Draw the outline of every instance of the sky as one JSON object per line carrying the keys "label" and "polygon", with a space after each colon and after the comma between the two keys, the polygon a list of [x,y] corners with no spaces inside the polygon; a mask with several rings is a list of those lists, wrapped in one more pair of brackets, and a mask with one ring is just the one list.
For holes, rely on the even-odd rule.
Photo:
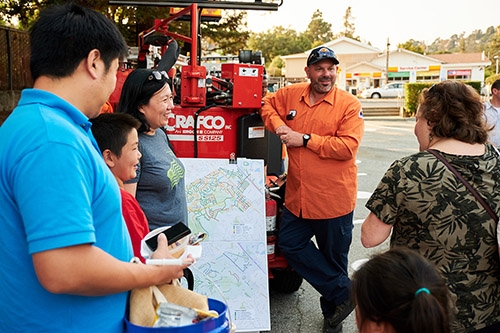
{"label": "sky", "polygon": [[[378,1],[368,0],[283,0],[283,4],[275,11],[248,10],[247,18],[248,28],[253,32],[264,32],[277,26],[294,29],[299,33],[306,30],[313,13],[318,9],[322,12],[324,20],[332,25],[332,32],[337,33],[343,30],[344,16],[348,7],[351,6],[351,14],[355,29],[355,35],[360,37],[361,41],[368,42],[373,46],[381,50],[385,50],[388,38],[391,50],[397,49],[397,44],[413,39],[430,44],[437,38],[448,39],[455,34],[459,35],[464,31],[466,37],[475,30],[485,31],[490,26],[496,27],[500,25],[500,0],[458,0],[454,1],[432,0],[420,0],[416,1],[400,0],[382,0]],[[279,0],[271,0],[277,3]]]}

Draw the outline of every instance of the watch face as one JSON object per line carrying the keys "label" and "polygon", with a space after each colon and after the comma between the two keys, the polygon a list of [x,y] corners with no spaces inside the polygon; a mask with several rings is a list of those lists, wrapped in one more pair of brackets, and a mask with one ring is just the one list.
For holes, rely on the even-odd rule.
{"label": "watch face", "polygon": [[303,137],[303,146],[306,147],[309,139],[310,139],[310,135],[308,134],[304,134]]}

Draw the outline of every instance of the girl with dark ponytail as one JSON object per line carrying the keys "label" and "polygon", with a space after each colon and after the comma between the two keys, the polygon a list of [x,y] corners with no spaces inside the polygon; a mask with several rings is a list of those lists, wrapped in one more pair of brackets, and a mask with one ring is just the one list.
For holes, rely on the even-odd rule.
{"label": "girl with dark ponytail", "polygon": [[433,265],[417,252],[404,248],[394,248],[386,252],[374,256],[355,272],[352,279],[352,292],[354,301],[357,305],[356,312],[356,322],[360,333],[380,332],[384,333],[450,333],[451,304],[449,292],[442,277]]}

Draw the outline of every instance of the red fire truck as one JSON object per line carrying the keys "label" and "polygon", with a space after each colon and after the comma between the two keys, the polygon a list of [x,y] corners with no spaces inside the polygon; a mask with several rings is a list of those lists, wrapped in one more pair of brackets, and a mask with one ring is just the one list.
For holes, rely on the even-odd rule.
{"label": "red fire truck", "polygon": [[[262,104],[262,83],[264,71],[260,53],[247,50],[240,51],[237,62],[228,62],[220,65],[220,69],[215,74],[200,64],[201,54],[199,47],[200,21],[202,8],[278,10],[278,4],[260,2],[200,1],[187,3],[180,1],[168,1],[169,5],[182,8],[177,10],[167,18],[155,20],[154,27],[140,33],[138,40],[138,66],[146,67],[145,58],[151,45],[160,47],[162,56],[157,66],[157,70],[167,70],[172,78],[177,103],[166,130],[177,156],[188,158],[222,158],[241,157],[263,159],[267,167],[268,181],[266,188],[266,212],[268,240],[268,261],[270,286],[277,291],[287,293],[297,291],[303,280],[288,264],[276,245],[277,235],[277,215],[283,203],[285,179],[282,169],[282,147],[279,138],[265,129],[258,112]],[[169,30],[169,23],[182,18],[191,20],[191,36],[184,36]],[[176,73],[173,68],[179,57],[179,50],[176,39],[191,45],[190,54],[185,65]],[[112,104],[118,102],[124,80],[132,69],[124,66],[119,73],[116,90],[111,97]],[[112,4],[144,5],[142,1],[108,1]]]}

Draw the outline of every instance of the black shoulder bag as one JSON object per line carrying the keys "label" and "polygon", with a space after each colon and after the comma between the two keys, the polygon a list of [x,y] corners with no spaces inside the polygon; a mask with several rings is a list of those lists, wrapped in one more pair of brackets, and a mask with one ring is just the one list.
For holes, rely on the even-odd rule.
{"label": "black shoulder bag", "polygon": [[470,184],[467,180],[465,180],[461,174],[443,157],[434,149],[428,149],[427,151],[432,154],[444,164],[448,167],[451,172],[462,182],[478,201],[484,208],[495,222],[499,222],[499,217],[495,214],[491,208],[477,192]]}

